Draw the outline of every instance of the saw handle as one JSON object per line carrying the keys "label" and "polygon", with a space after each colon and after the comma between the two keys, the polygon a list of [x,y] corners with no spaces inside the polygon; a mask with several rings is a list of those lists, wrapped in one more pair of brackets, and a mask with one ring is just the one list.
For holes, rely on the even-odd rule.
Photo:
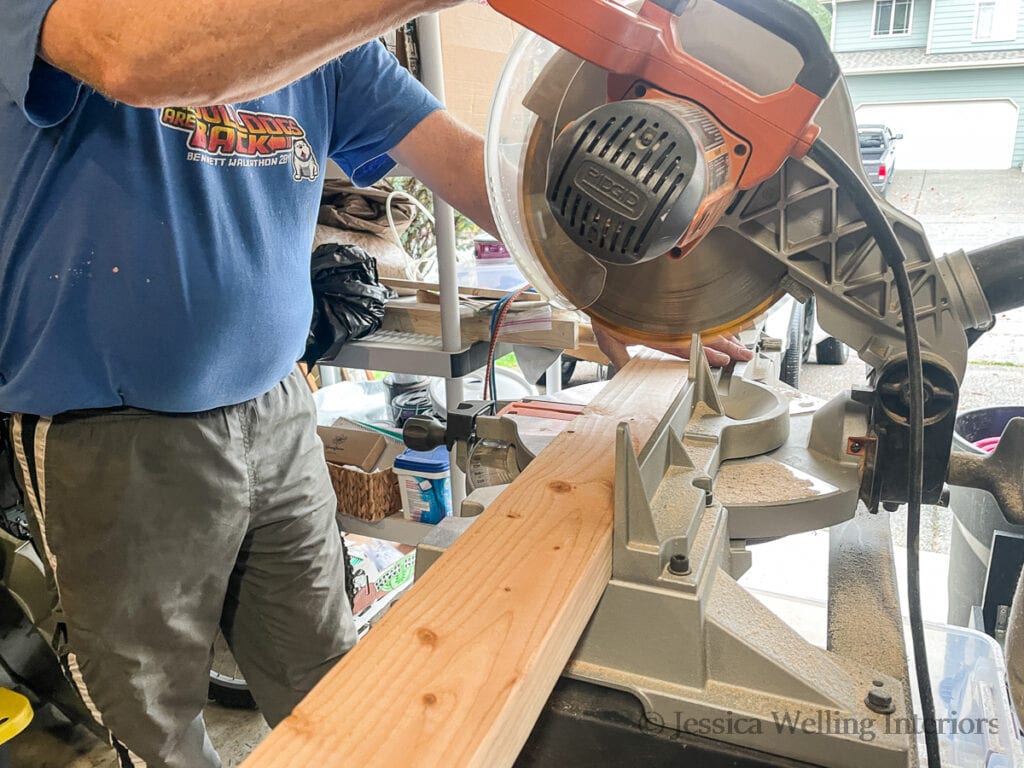
{"label": "saw handle", "polygon": [[[794,47],[803,59],[803,66],[795,79],[796,83],[822,99],[828,96],[840,75],[839,65],[817,23],[810,14],[789,0],[714,0],[719,4],[757,24]],[[659,5],[670,0],[651,0]]]}
{"label": "saw handle", "polygon": [[418,416],[407,419],[403,428],[403,442],[407,448],[414,451],[425,452],[431,451],[443,445],[448,445],[448,437],[445,425],[435,418],[428,416]]}
{"label": "saw handle", "polygon": [[810,16],[786,0],[713,0],[724,8],[736,12],[795,48],[804,63],[794,83],[776,93],[760,95],[681,49],[676,18],[692,4],[678,0],[646,0],[638,11],[611,0],[488,0],[493,8],[569,52],[629,82],[643,81],[661,90],[699,104],[750,146],[737,187],[745,191],[774,176],[788,157],[801,158],[809,151],[821,130],[814,123],[815,115],[839,77],[839,68],[824,38]]}
{"label": "saw handle", "polygon": [[[805,11],[789,0],[713,0],[720,5],[755,23],[794,47],[802,58],[803,66],[795,80],[797,84],[823,99],[830,93],[840,74],[839,66],[828,45],[817,22]],[[692,0],[647,0],[675,16],[680,16]]]}

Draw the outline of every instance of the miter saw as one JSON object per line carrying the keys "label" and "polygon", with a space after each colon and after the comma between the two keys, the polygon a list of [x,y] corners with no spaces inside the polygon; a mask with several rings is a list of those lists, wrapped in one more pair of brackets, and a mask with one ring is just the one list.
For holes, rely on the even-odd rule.
{"label": "miter saw", "polygon": [[[893,766],[918,766],[917,722],[935,719],[916,581],[917,526],[921,503],[940,501],[946,481],[991,489],[1013,522],[1024,522],[1024,421],[1010,423],[995,461],[950,456],[952,430],[970,340],[992,325],[994,313],[1024,303],[1020,241],[936,259],[919,224],[874,194],[860,170],[854,112],[834,58],[813,19],[786,0],[654,0],[628,5],[608,0],[491,0],[492,7],[534,31],[520,39],[506,64],[492,111],[486,143],[491,202],[505,243],[533,285],[557,305],[579,308],[609,330],[655,346],[740,329],[786,292],[803,301],[814,295],[822,328],[853,347],[871,368],[870,389],[843,393],[820,407],[774,381],[769,353],[717,374],[697,354],[686,387],[638,456],[626,425],[619,426],[612,578],[565,674],[591,691],[561,690],[568,720],[604,721],[617,738],[575,737],[542,722],[523,754],[522,765],[573,763],[560,747],[602,743],[607,764]],[[749,561],[747,542],[831,526],[828,651],[806,642],[735,583]],[[967,705],[1001,719],[1003,730],[972,741],[942,740],[927,725],[920,763],[956,765],[1019,765],[1019,749],[1000,674],[983,680],[962,669],[939,686],[938,713],[955,719]],[[482,403],[454,411],[447,429],[411,421],[409,443],[458,445],[464,467],[486,446],[510,476],[530,460],[513,420],[496,416]],[[913,664],[909,665],[896,592],[887,511],[907,502]],[[652,729],[621,727],[632,707],[685,752],[635,760],[615,753],[615,744],[654,751]],[[872,723],[872,729],[778,728],[779,712],[829,712],[828,722]],[[694,759],[693,733],[731,745],[725,757]],[[922,684],[915,704],[910,666]],[[624,691],[625,705],[601,704]]]}

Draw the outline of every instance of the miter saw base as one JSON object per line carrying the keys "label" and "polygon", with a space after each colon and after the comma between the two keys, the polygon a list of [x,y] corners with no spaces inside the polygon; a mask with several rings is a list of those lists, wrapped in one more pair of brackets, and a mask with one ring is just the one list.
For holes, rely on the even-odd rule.
{"label": "miter saw base", "polygon": [[[765,751],[761,752],[685,731],[685,714],[666,724],[648,718],[640,699],[627,692],[563,677],[556,685],[515,764],[515,768],[561,768],[567,765],[584,765],[593,768],[616,768],[627,765],[651,768],[803,768],[832,764],[828,754],[821,761],[799,762]],[[1001,737],[990,740],[989,728],[1014,721],[1004,694],[999,648],[991,638],[971,630],[933,625],[928,628],[929,655],[937,677],[935,695],[941,706],[944,764],[961,768],[980,766],[1019,766],[1020,751]],[[867,730],[863,721],[842,720],[835,711],[801,712],[805,719],[800,727],[858,731],[865,740],[873,738],[873,728],[907,729],[905,722],[875,716]],[[731,719],[734,728],[749,728],[741,712],[733,711],[728,718],[692,724],[711,735],[716,727],[725,731]],[[993,722],[978,705],[985,701],[998,715]],[[862,618],[860,623],[870,631],[874,621]]]}
{"label": "miter saw base", "polygon": [[[824,405],[775,382],[770,356],[760,354],[749,364],[712,372],[703,354],[691,362],[688,381],[640,453],[635,453],[627,424],[618,427],[612,577],[564,673],[592,687],[563,683],[521,759],[519,765],[624,764],[609,760],[557,762],[562,746],[554,736],[582,728],[596,744],[607,738],[642,739],[654,765],[754,765],[907,768],[917,765],[917,729],[893,724],[915,722],[887,512],[857,511],[861,456],[848,450],[851,439],[866,432],[867,409],[845,394]],[[830,526],[828,651],[811,644],[736,582],[750,564],[749,541]],[[1001,736],[985,737],[1015,765],[1020,756],[1012,742],[1012,720],[1003,690],[992,688],[973,717],[990,717],[1005,725]],[[471,524],[472,518],[452,518],[425,539],[417,555],[418,576]],[[516,440],[506,420],[477,414],[473,434]],[[816,721],[813,726],[779,727],[780,718],[809,715]],[[501,487],[475,491],[481,508],[499,493]],[[669,757],[684,746],[691,762]],[[460,446],[458,455],[471,456],[472,445]]]}
{"label": "miter saw base", "polygon": [[[616,494],[612,578],[565,671],[569,676],[631,693],[640,699],[648,719],[658,723],[720,723],[723,727],[714,737],[736,745],[834,768],[907,768],[914,765],[915,744],[909,735],[880,732],[868,743],[858,734],[778,729],[779,713],[830,711],[835,718],[860,721],[879,717],[866,700],[870,693],[886,697],[894,717],[912,717],[906,674],[895,676],[856,659],[816,649],[736,583],[732,570],[729,510],[718,501],[712,483],[722,456],[735,459],[773,452],[787,440],[790,409],[786,397],[767,387],[742,380],[730,382],[729,393],[722,394],[703,355],[691,361],[689,382],[640,453],[635,455],[627,424],[619,427],[615,484]],[[852,518],[857,499],[838,495],[835,500]],[[902,648],[902,624],[896,623],[896,634],[885,640]],[[779,486],[780,502],[796,487]],[[760,404],[747,387],[765,391]],[[741,398],[730,403],[733,391]]]}

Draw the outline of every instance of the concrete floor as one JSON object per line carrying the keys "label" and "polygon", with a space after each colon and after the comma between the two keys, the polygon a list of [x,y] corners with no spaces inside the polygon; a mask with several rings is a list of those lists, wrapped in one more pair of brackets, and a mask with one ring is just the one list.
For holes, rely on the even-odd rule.
{"label": "concrete floor", "polygon": [[[13,766],[17,768],[118,768],[118,763],[112,749],[81,727],[71,727],[50,708],[37,709],[36,718],[27,730],[11,743]],[[206,719],[212,741],[221,756],[224,768],[234,768],[241,763],[269,731],[261,716],[253,710],[231,710],[211,703],[206,709]]]}
{"label": "concrete floor", "polygon": [[[936,252],[973,248],[1024,233],[1024,176],[1019,172],[921,172],[899,171],[887,195],[892,203],[921,220]],[[1024,403],[1024,310],[999,316],[996,328],[975,345],[962,391],[961,409],[991,405]],[[822,567],[824,552],[827,560],[827,536],[821,531],[758,547],[754,569],[744,582],[772,592],[794,594],[794,584],[807,593],[797,597],[821,600],[826,581]],[[14,765],[36,768],[89,768],[115,765],[111,750],[82,728],[68,728],[43,710],[30,728],[12,744]],[[257,712],[228,710],[212,704],[206,710],[207,723],[226,766],[237,766],[268,731]],[[923,549],[931,553],[922,562],[930,583],[945,583],[945,557],[949,544],[949,512],[931,507],[922,520]],[[864,366],[853,357],[845,366],[806,366],[802,379],[802,390],[821,397],[829,397],[839,390],[864,381]],[[945,616],[944,593],[935,595],[925,607],[927,619],[942,620]],[[897,516],[893,526],[897,545],[904,539],[905,521]]]}

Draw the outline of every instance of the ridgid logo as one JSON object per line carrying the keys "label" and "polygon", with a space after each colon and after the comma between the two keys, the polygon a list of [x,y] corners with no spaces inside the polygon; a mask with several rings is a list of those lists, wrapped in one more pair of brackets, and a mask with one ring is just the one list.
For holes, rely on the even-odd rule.
{"label": "ridgid logo", "polygon": [[253,167],[290,165],[294,181],[315,181],[319,175],[319,166],[304,129],[293,117],[252,111],[222,105],[209,107],[191,108],[168,107],[161,110],[160,121],[167,127],[187,133],[187,160],[222,167]]}

